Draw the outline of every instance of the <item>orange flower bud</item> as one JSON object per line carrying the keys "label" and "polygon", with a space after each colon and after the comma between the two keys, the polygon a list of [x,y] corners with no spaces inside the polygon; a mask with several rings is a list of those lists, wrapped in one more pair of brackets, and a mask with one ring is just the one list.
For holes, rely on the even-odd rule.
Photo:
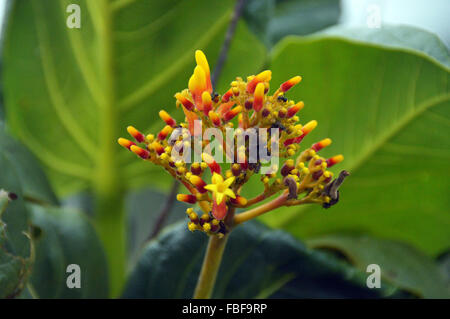
{"label": "orange flower bud", "polygon": [[220,166],[214,159],[210,154],[206,153],[202,153],[202,158],[206,163],[210,169],[212,174],[215,172],[216,173],[220,174],[221,170],[221,168]]}
{"label": "orange flower bud", "polygon": [[196,175],[191,175],[190,179],[189,179],[191,183],[195,186],[200,193],[204,193],[208,191],[203,187],[207,185],[203,180],[203,179]]}
{"label": "orange flower bud", "polygon": [[299,111],[304,108],[304,102],[301,101],[296,104],[290,107],[287,111],[287,116],[288,118],[292,117]]}
{"label": "orange flower bud", "polygon": [[178,194],[177,196],[177,200],[183,202],[189,203],[190,204],[194,204],[198,201],[197,200],[196,196],[189,194]]}
{"label": "orange flower bud", "polygon": [[331,139],[327,138],[322,140],[321,141],[314,144],[313,144],[311,148],[315,151],[319,151],[325,147],[329,146],[331,143],[332,142]]}
{"label": "orange flower bud", "polygon": [[159,132],[158,137],[159,140],[163,140],[166,139],[168,135],[172,133],[173,129],[171,126],[167,125]]}
{"label": "orange flower bud", "polygon": [[123,138],[119,138],[118,141],[119,144],[124,147],[130,150],[130,147],[133,145],[137,145],[134,142],[130,141],[127,139]]}
{"label": "orange flower bud", "polygon": [[148,151],[136,145],[131,145],[130,150],[137,155],[143,159],[145,159],[149,158],[150,154]]}
{"label": "orange flower bud", "polygon": [[245,197],[238,195],[237,194],[235,199],[231,198],[230,197],[230,202],[235,205],[244,206],[247,204],[247,199]]}
{"label": "orange flower bud", "polygon": [[303,135],[301,136],[305,136],[309,133],[317,126],[317,121],[315,120],[313,120],[304,125],[302,129]]}
{"label": "orange flower bud", "polygon": [[172,127],[174,127],[176,126],[176,122],[165,110],[161,110],[159,113],[160,118],[168,125]]}
{"label": "orange flower bud", "polygon": [[222,102],[228,102],[229,100],[233,95],[232,89],[229,89],[222,97]]}
{"label": "orange flower bud", "polygon": [[280,86],[280,90],[283,92],[285,92],[292,88],[295,85],[299,83],[302,79],[300,76],[296,76],[285,82]]}
{"label": "orange flower bud", "polygon": [[208,114],[209,117],[212,122],[216,127],[220,126],[221,123],[220,118],[218,114],[212,111],[211,110]]}
{"label": "orange flower bud", "polygon": [[338,155],[334,156],[328,159],[327,160],[326,162],[328,167],[332,167],[332,166],[337,164],[343,161],[344,158],[343,155]]}
{"label": "orange flower bud", "polygon": [[247,85],[247,92],[251,93],[250,94],[254,93],[255,89],[259,83],[264,82],[268,82],[271,80],[271,76],[272,72],[269,70],[265,70],[267,71],[264,71],[255,76]]}
{"label": "orange flower bud", "polygon": [[229,111],[235,104],[235,102],[233,101],[229,101],[231,102],[223,103],[218,107],[216,111],[219,115],[219,116],[223,117],[223,115]]}
{"label": "orange flower bud", "polygon": [[128,126],[127,129],[128,132],[136,141],[141,143],[144,142],[145,138],[145,136],[140,132],[132,126]]}
{"label": "orange flower bud", "polygon": [[225,122],[229,121],[235,117],[236,115],[242,111],[242,106],[238,106],[229,111],[224,114],[223,118]]}
{"label": "orange flower bud", "polygon": [[175,96],[175,97],[188,111],[192,111],[194,108],[194,104],[180,93],[177,93]]}

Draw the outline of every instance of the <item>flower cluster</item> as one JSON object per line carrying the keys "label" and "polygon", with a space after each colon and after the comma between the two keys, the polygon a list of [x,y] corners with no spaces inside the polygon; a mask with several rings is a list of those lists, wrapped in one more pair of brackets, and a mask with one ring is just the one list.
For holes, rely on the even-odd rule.
{"label": "flower cluster", "polygon": [[[134,138],[134,142],[124,138],[118,140],[119,144],[128,149],[144,160],[160,165],[187,188],[189,194],[178,194],[177,200],[191,204],[198,204],[204,213],[200,216],[192,208],[186,209],[189,220],[188,227],[191,231],[200,230],[208,234],[217,234],[222,236],[228,232],[230,227],[281,206],[289,206],[310,203],[317,203],[327,208],[336,203],[339,197],[338,189],[347,173],[343,171],[337,179],[333,180],[333,173],[327,169],[343,160],[343,155],[337,155],[327,159],[320,156],[318,152],[332,143],[328,137],[302,150],[299,143],[318,125],[314,120],[302,125],[297,114],[304,106],[303,102],[295,102],[286,98],[286,92],[301,81],[301,76],[296,76],[281,84],[272,95],[269,95],[271,75],[269,70],[250,76],[245,80],[239,77],[232,81],[230,89],[221,95],[213,91],[210,76],[209,64],[203,52],[198,50],[195,54],[196,66],[188,84],[188,88],[175,95],[177,106],[182,108],[186,120],[179,123],[163,109],[158,113],[166,125],[157,135],[150,134],[146,136],[130,125],[127,131]],[[228,159],[227,164],[218,163],[210,153],[201,151],[200,161],[190,163],[173,157],[174,150],[181,154],[189,149],[194,149],[196,135],[202,134],[207,128],[216,128],[225,133],[226,128],[236,128],[233,138],[237,139],[249,129],[278,129],[276,142],[271,134],[265,139],[259,138],[258,144],[263,145],[270,157],[275,157],[280,161],[284,161],[282,165],[273,165],[268,173],[259,174],[264,161],[260,158],[250,162],[249,141],[230,152],[223,141],[218,141]],[[258,174],[264,190],[260,195],[250,199],[241,196],[242,189],[252,176]],[[277,199],[240,214],[235,214],[235,208],[246,208],[261,202],[280,192]],[[199,142],[203,148],[210,144],[211,140],[206,139]],[[200,131],[194,129],[197,121],[201,121]],[[170,138],[178,130],[182,131],[174,138]],[[281,151],[274,147],[276,143],[281,147]]]}

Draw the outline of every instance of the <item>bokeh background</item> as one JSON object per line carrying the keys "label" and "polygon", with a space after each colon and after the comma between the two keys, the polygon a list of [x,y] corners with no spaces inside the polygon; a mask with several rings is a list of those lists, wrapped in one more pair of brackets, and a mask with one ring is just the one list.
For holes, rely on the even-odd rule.
{"label": "bokeh background", "polygon": [[[148,240],[160,218],[172,185],[171,177],[159,168],[143,162],[119,147],[116,142],[130,124],[146,133],[157,132],[163,125],[156,113],[163,108],[180,120],[183,113],[176,109],[173,94],[185,88],[194,65],[194,50],[203,49],[214,71],[235,6],[235,1],[66,0],[18,1],[1,1],[2,37],[1,79],[3,100],[0,112],[0,188],[19,194],[19,199],[7,205],[2,217],[5,232],[0,241],[9,254],[0,254],[0,296],[32,298],[87,298],[113,296],[158,298],[191,297],[206,243],[206,237],[186,231],[184,205],[175,202],[163,222],[164,228],[159,237]],[[447,21],[450,5],[446,0],[420,1],[247,0],[216,88],[223,93],[234,77],[254,74],[269,67],[273,71],[272,88],[298,74],[304,78],[300,85],[289,92],[289,98],[306,102],[300,115],[302,123],[316,118],[320,124],[304,144],[330,136],[334,142],[323,155],[344,154],[345,160],[335,171],[346,169],[352,173],[341,190],[341,202],[328,210],[312,206],[284,208],[261,217],[259,221],[237,229],[229,241],[214,297],[270,297],[279,298],[324,297],[349,298],[366,297],[449,297],[450,200],[448,195],[450,171],[449,54],[450,35]],[[68,289],[65,284],[67,264],[79,263],[84,277],[82,289]],[[366,284],[367,265],[379,264],[382,272],[382,289],[369,289]],[[68,29],[66,7],[73,2],[81,6],[81,29]],[[255,180],[246,195],[258,194],[261,186]]]}

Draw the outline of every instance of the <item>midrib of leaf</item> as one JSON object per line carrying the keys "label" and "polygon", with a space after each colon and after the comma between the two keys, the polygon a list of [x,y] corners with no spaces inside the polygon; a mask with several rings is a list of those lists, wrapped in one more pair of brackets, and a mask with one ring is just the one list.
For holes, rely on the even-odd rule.
{"label": "midrib of leaf", "polygon": [[[86,50],[84,46],[78,30],[74,30],[67,28],[65,28],[67,34],[69,38],[73,53],[74,56],[77,62],[77,64],[86,83],[87,88],[97,105],[97,106],[101,106],[105,103],[102,100],[102,94],[101,89],[98,84],[99,82],[94,72],[94,68],[86,55]],[[61,11],[63,19],[65,18],[65,7],[64,2],[67,6],[71,2],[66,0],[60,2]]]}
{"label": "midrib of leaf", "polygon": [[[420,71],[417,71],[415,80],[413,78],[413,85],[414,93],[411,99],[410,111],[397,121],[390,128],[385,130],[384,134],[380,134],[371,144],[352,161],[346,165],[347,169],[354,173],[356,171],[378,150],[397,134],[406,126],[416,118],[426,111],[430,109],[434,106],[450,100],[450,93],[436,95],[426,100],[415,107],[415,103],[416,85]],[[373,47],[390,51],[393,50],[407,53],[408,54],[415,55],[439,67],[445,71],[449,71],[446,67],[427,55],[413,50],[401,49],[394,49],[372,44],[362,44],[359,42],[345,39],[338,37],[329,37],[325,39],[332,39],[353,44]],[[280,228],[288,224],[298,216],[310,208],[312,206],[308,205],[306,206],[302,206],[296,211],[290,214],[285,214],[281,215],[275,220],[271,221],[271,226]],[[319,41],[324,40],[321,38],[314,38],[310,41]],[[282,49],[275,50],[273,56],[277,55]],[[286,47],[287,40],[285,44]]]}
{"label": "midrib of leaf", "polygon": [[44,78],[47,86],[53,108],[67,131],[73,138],[76,143],[89,157],[91,159],[95,159],[95,146],[78,124],[76,120],[71,115],[67,110],[68,108],[61,93],[56,76],[56,71],[53,64],[51,52],[48,48],[49,44],[47,34],[47,28],[45,25],[43,10],[42,6],[38,5],[33,0],[32,5],[33,9],[36,15],[36,28],[39,41],[39,48],[42,53],[41,56]]}
{"label": "midrib of leaf", "polygon": [[135,90],[118,103],[121,111],[125,112],[150,95],[157,91],[173,77],[178,73],[178,71],[188,64],[192,56],[191,52],[195,49],[203,46],[211,41],[215,36],[224,26],[228,22],[231,11],[227,10],[223,16],[209,29],[204,34],[190,49],[185,50],[185,53],[175,62],[153,78],[152,79]]}
{"label": "midrib of leaf", "polygon": [[128,31],[116,31],[116,36],[118,40],[126,41],[135,40],[142,38],[159,30],[171,17],[175,17],[177,12],[183,3],[183,1],[176,4],[165,13],[159,17],[159,18],[136,30]]}
{"label": "midrib of leaf", "polygon": [[91,17],[90,21],[91,21],[94,27],[96,34],[100,34],[102,29],[101,24],[101,15],[100,10],[98,6],[98,2],[96,1],[86,1],[87,6],[88,8],[88,12]]}
{"label": "midrib of leaf", "polygon": [[117,11],[124,8],[129,5],[135,2],[137,0],[117,0],[112,3],[112,9],[113,11]]}
{"label": "midrib of leaf", "polygon": [[283,287],[288,283],[293,280],[296,276],[294,273],[289,273],[282,276],[282,277],[275,281],[270,285],[262,290],[259,294],[254,297],[254,299],[266,299],[268,298]]}
{"label": "midrib of leaf", "polygon": [[98,233],[106,253],[109,266],[110,294],[115,297],[119,295],[125,279],[125,262],[126,258],[125,231],[125,225],[123,201],[124,197],[122,178],[122,171],[119,167],[117,152],[118,148],[115,141],[118,135],[120,112],[117,106],[117,77],[115,61],[114,21],[114,15],[111,4],[108,0],[97,0],[95,5],[90,5],[91,15],[97,19],[99,55],[100,66],[99,79],[103,94],[102,105],[99,109],[100,124],[99,129],[99,138],[101,142],[96,153],[96,168],[94,172],[93,185],[96,203],[96,210],[94,220]]}

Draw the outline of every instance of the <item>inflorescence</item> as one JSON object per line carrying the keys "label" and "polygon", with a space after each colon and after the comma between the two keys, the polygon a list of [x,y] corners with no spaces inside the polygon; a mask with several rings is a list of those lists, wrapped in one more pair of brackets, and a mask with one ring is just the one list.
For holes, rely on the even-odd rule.
{"label": "inflorescence", "polygon": [[[209,234],[224,236],[234,224],[238,224],[278,207],[315,203],[327,208],[337,203],[339,196],[338,188],[348,174],[345,170],[333,181],[333,173],[327,169],[343,161],[343,155],[337,155],[327,159],[320,156],[318,152],[331,144],[331,140],[326,138],[301,151],[300,143],[318,124],[313,120],[303,125],[299,123],[298,112],[305,106],[302,101],[296,103],[285,96],[286,92],[301,81],[301,76],[296,76],[281,84],[273,94],[269,95],[271,71],[267,70],[255,75],[247,77],[246,81],[239,77],[232,81],[230,89],[221,95],[214,92],[211,82],[209,64],[203,52],[198,50],[195,55],[197,65],[189,81],[187,89],[175,94],[176,105],[182,108],[186,121],[179,123],[163,109],[158,113],[166,125],[157,135],[150,134],[146,136],[130,125],[127,129],[129,134],[134,138],[134,142],[124,138],[119,138],[119,144],[128,149],[144,160],[160,165],[187,188],[189,194],[178,194],[177,200],[191,204],[198,204],[204,213],[199,216],[192,207],[186,210],[189,219],[188,228],[192,231],[199,230]],[[217,128],[225,135],[226,128],[236,128],[234,135],[236,140],[250,128],[259,129],[263,128],[279,130],[278,144],[281,150],[275,151],[273,139],[270,134],[266,140],[258,140],[259,144],[263,143],[269,155],[277,158],[282,165],[272,165],[269,173],[259,174],[263,161],[259,158],[254,162],[249,161],[249,148],[248,141],[242,146],[233,150],[232,154],[225,152],[230,163],[218,163],[209,152],[201,152],[200,161],[189,163],[173,157],[174,148],[181,154],[189,149],[194,149],[195,137],[199,133],[194,130],[195,121],[201,121],[201,135],[207,128]],[[244,185],[257,173],[264,188],[261,194],[248,200],[240,195]],[[247,208],[263,201],[278,193],[282,194],[276,199],[245,212],[235,215],[235,208]],[[169,137],[178,129],[182,130],[175,139]],[[204,149],[212,140],[200,140]],[[225,141],[220,141],[222,149],[226,149]]]}

